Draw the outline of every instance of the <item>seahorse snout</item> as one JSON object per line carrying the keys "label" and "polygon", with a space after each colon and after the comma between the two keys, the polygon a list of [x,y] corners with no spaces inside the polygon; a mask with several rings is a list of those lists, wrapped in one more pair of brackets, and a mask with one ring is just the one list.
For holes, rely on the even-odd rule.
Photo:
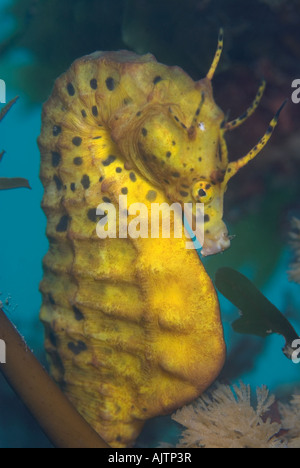
{"label": "seahorse snout", "polygon": [[203,247],[201,251],[202,256],[207,256],[219,253],[224,251],[230,247],[230,240],[227,229],[223,221],[222,224],[217,232],[213,233],[205,234],[204,237],[204,242]]}

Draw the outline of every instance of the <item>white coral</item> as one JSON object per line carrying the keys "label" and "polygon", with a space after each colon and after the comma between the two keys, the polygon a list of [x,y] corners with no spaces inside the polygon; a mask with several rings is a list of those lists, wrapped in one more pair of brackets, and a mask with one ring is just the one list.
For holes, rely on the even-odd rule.
{"label": "white coral", "polygon": [[282,442],[276,435],[280,429],[280,424],[273,422],[268,418],[263,418],[274,401],[274,396],[269,396],[269,390],[264,386],[256,389],[257,403],[255,409],[251,404],[251,394],[250,387],[240,383],[240,387],[234,386],[218,385],[210,394],[206,393],[192,404],[184,407],[175,413],[172,418],[186,428],[183,432],[178,447],[190,448],[194,447],[217,448],[274,448],[283,446]]}
{"label": "white coral", "polygon": [[287,439],[289,448],[300,448],[300,394],[294,395],[289,405],[279,404],[279,409],[282,419],[282,428],[286,431],[285,438]]}

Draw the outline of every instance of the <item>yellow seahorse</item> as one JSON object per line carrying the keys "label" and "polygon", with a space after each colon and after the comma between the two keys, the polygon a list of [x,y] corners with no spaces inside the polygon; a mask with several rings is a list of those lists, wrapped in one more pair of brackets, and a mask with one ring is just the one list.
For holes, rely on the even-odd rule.
{"label": "yellow seahorse", "polygon": [[[189,202],[205,203],[205,235],[202,255],[210,255],[228,248],[230,243],[223,217],[223,196],[230,178],[263,148],[277,123],[278,114],[274,117],[266,134],[247,155],[235,162],[228,162],[225,133],[243,122],[256,108],[264,87],[263,83],[253,104],[242,117],[227,123],[223,113],[214,102],[211,82],[222,50],[223,36],[221,31],[214,61],[206,77],[195,83],[181,68],[162,65],[150,54],[140,56],[128,51],[98,52],[79,59],[56,81],[52,95],[44,106],[39,144],[41,152],[41,179],[45,188],[43,207],[48,219],[47,232],[50,248],[44,260],[44,278],[41,284],[43,299],[41,316],[46,332],[45,344],[50,363],[51,373],[80,412],[108,443],[115,447],[132,445],[147,418],[171,412],[196,398],[214,381],[224,364],[225,348],[216,292],[196,252],[186,248],[187,238],[181,221],[182,236],[178,238],[120,238],[118,221],[116,238],[98,239],[96,228],[98,222],[97,207],[103,201],[119,209],[119,195],[127,195],[128,205],[141,201],[150,211],[152,203]],[[171,228],[175,224],[177,213],[172,213]]]}

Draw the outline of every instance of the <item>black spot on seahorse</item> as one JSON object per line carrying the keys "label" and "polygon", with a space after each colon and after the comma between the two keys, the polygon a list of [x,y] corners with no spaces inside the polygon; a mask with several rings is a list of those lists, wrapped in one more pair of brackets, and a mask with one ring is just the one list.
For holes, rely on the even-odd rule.
{"label": "black spot on seahorse", "polygon": [[88,210],[87,215],[88,218],[91,222],[96,223],[100,220],[106,216],[106,214],[101,215],[97,215],[97,210],[96,208],[92,208]]}
{"label": "black spot on seahorse", "polygon": [[83,188],[87,190],[90,186],[90,179],[88,175],[84,175],[81,180],[81,185],[82,183]]}
{"label": "black spot on seahorse", "polygon": [[74,342],[69,342],[68,344],[68,348],[73,354],[78,355],[82,352],[87,350],[87,348],[86,344],[82,341],[79,340],[76,345]]}
{"label": "black spot on seahorse", "polygon": [[61,159],[61,154],[57,152],[53,151],[52,154],[52,166],[54,167],[58,167],[59,163],[60,165]]}
{"label": "black spot on seahorse", "polygon": [[56,231],[59,232],[63,232],[67,231],[69,222],[71,219],[68,215],[64,215],[60,220],[57,226],[56,227]]}
{"label": "black spot on seahorse", "polygon": [[102,162],[103,166],[108,166],[113,162],[116,160],[116,156],[112,155],[110,155],[103,161]]}
{"label": "black spot on seahorse", "polygon": [[76,320],[79,321],[83,320],[84,319],[84,315],[83,314],[80,310],[79,308],[74,305],[73,308],[74,315]]}
{"label": "black spot on seahorse", "polygon": [[61,127],[57,125],[54,125],[53,128],[53,136],[58,136],[62,131]]}
{"label": "black spot on seahorse", "polygon": [[97,79],[94,78],[90,80],[90,87],[95,90],[96,90],[98,86]]}
{"label": "black spot on seahorse", "polygon": [[48,294],[48,299],[51,304],[54,305],[56,304],[54,299],[51,293]]}
{"label": "black spot on seahorse", "polygon": [[58,191],[60,191],[62,189],[63,185],[63,184],[60,178],[56,175],[54,175],[53,179],[56,185]]}
{"label": "black spot on seahorse", "polygon": [[129,176],[132,182],[136,182],[137,179],[136,176],[134,172],[130,172]]}
{"label": "black spot on seahorse", "polygon": [[73,161],[74,164],[78,166],[80,166],[83,162],[83,161],[82,157],[75,157]]}
{"label": "black spot on seahorse", "polygon": [[51,330],[49,330],[46,334],[46,335],[48,338],[51,344],[55,347],[59,346],[58,345],[58,342],[59,340],[56,334]]}
{"label": "black spot on seahorse", "polygon": [[77,136],[72,139],[72,143],[76,146],[80,146],[82,142],[82,138],[78,136]]}
{"label": "black spot on seahorse", "polygon": [[115,82],[113,78],[112,77],[108,77],[105,82],[106,84],[106,86],[109,91],[113,91],[115,88]]}
{"label": "black spot on seahorse", "polygon": [[153,80],[153,84],[155,85],[162,80],[162,77],[160,76],[156,76]]}
{"label": "black spot on seahorse", "polygon": [[146,199],[151,202],[155,201],[155,200],[157,197],[157,192],[153,190],[149,190],[146,196]]}
{"label": "black spot on seahorse", "polygon": [[92,222],[97,222],[97,218],[96,209],[94,208],[92,208],[88,210],[87,215],[88,219]]}
{"label": "black spot on seahorse", "polygon": [[74,96],[75,94],[75,89],[72,83],[68,83],[67,85],[67,89],[68,93],[70,96]]}

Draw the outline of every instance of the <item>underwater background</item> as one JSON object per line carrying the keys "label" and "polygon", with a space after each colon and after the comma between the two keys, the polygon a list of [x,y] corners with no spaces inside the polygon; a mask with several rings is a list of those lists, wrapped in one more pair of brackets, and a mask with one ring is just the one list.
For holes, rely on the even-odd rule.
{"label": "underwater background", "polygon": [[[300,79],[300,2],[296,0],[124,0],[0,0],[0,78],[6,82],[6,102],[18,95],[19,99],[1,123],[0,132],[1,149],[6,151],[0,167],[0,177],[23,177],[29,180],[32,190],[21,189],[0,191],[0,299],[8,316],[23,336],[39,360],[46,366],[43,344],[43,328],[38,318],[42,298],[38,290],[42,275],[42,260],[49,246],[45,235],[46,219],[40,207],[43,191],[39,176],[40,157],[36,141],[40,132],[42,104],[50,94],[55,78],[65,71],[77,57],[99,50],[129,49],[139,53],[152,52],[159,62],[181,67],[196,80],[206,75],[214,53],[219,27],[224,27],[224,52],[213,84],[216,103],[232,117],[242,114],[253,100],[262,75],[267,80],[267,87],[260,106],[244,125],[228,136],[229,158],[234,160],[246,153],[262,136],[275,112],[284,100],[289,99],[271,140],[259,156],[231,182],[225,198],[224,219],[234,237],[230,250],[203,261],[212,280],[218,267],[230,266],[245,274],[290,321],[299,335],[300,331],[300,284],[289,281],[288,273],[294,254],[289,243],[292,218],[300,216],[300,105],[291,101],[293,79]],[[281,336],[273,335],[265,339],[234,333],[231,324],[239,316],[236,308],[220,295],[221,310],[227,348],[227,362],[221,376],[225,382],[235,383],[241,380],[255,389],[263,384],[284,401],[300,385],[300,367],[287,359],[282,352],[284,341]],[[0,447],[51,447],[50,443],[14,393],[0,375]],[[178,429],[168,416],[147,423],[136,446],[156,446],[161,442],[175,442]]]}

